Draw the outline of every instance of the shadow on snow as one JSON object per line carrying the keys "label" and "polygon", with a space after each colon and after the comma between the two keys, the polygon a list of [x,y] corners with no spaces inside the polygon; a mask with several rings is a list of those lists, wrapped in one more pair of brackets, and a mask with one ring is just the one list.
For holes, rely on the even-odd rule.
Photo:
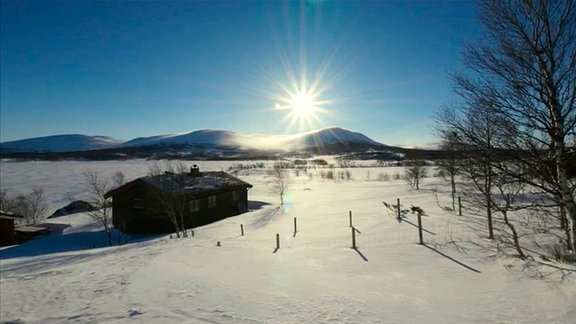
{"label": "shadow on snow", "polygon": [[[62,234],[61,230],[52,233],[46,236],[42,236],[23,243],[19,245],[11,246],[0,250],[0,259],[8,259],[22,257],[31,257],[49,254],[69,252],[97,248],[108,247],[105,231],[103,229],[98,231],[84,231],[67,234]],[[118,231],[114,230],[112,234],[112,246],[118,246],[117,242],[121,241],[123,245],[138,243],[157,238],[163,235],[125,235]]]}
{"label": "shadow on snow", "polygon": [[423,244],[425,247],[435,252],[461,266],[467,269],[477,273],[481,273],[482,272],[465,264],[461,262],[434,248],[426,244]]}
{"label": "shadow on snow", "polygon": [[255,219],[250,223],[250,226],[252,226],[256,228],[260,228],[264,227],[273,221],[278,217],[281,215],[283,210],[281,206],[277,206],[279,207],[271,208],[269,209],[264,211]]}

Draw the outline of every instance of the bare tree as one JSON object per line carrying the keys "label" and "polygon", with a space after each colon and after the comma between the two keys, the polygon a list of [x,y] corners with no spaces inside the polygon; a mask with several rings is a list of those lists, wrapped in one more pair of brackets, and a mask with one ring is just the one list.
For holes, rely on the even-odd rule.
{"label": "bare tree", "polygon": [[44,194],[44,190],[39,187],[35,186],[27,193],[18,194],[14,197],[10,196],[6,190],[2,190],[0,193],[0,209],[4,211],[11,212],[23,216],[25,224],[29,225],[33,225],[45,218],[48,205],[47,204]]}
{"label": "bare tree", "polygon": [[568,240],[569,247],[576,256],[576,202],[572,193],[574,189],[567,176],[567,139],[576,126],[576,40],[576,2],[572,0],[518,0],[498,1],[480,0],[481,19],[486,31],[486,37],[480,42],[467,47],[464,57],[464,64],[473,71],[473,75],[455,74],[453,78],[456,85],[456,93],[467,102],[488,103],[493,111],[515,127],[517,135],[509,144],[508,151],[524,171],[516,176],[547,193],[554,195],[567,214],[571,236]]}
{"label": "bare tree", "polygon": [[165,171],[168,172],[177,174],[181,174],[186,173],[189,171],[189,167],[182,161],[180,160],[176,160],[178,161],[165,161]]}
{"label": "bare tree", "polygon": [[32,224],[36,224],[37,223],[44,218],[48,206],[46,200],[44,196],[44,190],[40,187],[34,186],[31,190],[26,197],[28,204],[29,208],[29,212],[25,216],[27,220]]}
{"label": "bare tree", "polygon": [[10,203],[10,198],[8,194],[8,191],[4,189],[1,189],[0,192],[0,210],[5,211],[9,211]]}
{"label": "bare tree", "polygon": [[405,172],[405,178],[408,182],[410,186],[416,190],[419,190],[420,181],[427,176],[426,164],[422,157],[422,152],[417,148],[413,150],[408,152],[405,157],[408,167]]}
{"label": "bare tree", "polygon": [[110,200],[104,197],[105,195],[111,188],[108,180],[102,178],[98,173],[89,171],[84,171],[84,178],[90,197],[90,202],[95,208],[87,213],[92,219],[100,223],[104,228],[108,245],[112,246],[112,229],[113,225],[112,218],[112,212],[110,208]]}
{"label": "bare tree", "polygon": [[[458,140],[457,133],[449,128],[446,131],[437,125],[437,135],[441,141],[440,148],[445,154],[444,158],[437,163],[441,176],[447,178],[450,183],[452,204],[452,210],[455,210],[456,206],[456,196],[457,192],[456,183],[456,178],[459,172],[460,157],[458,151]],[[440,126],[440,123],[436,124]]]}
{"label": "bare tree", "polygon": [[148,176],[154,176],[159,175],[163,173],[161,166],[159,165],[157,161],[155,161],[150,165],[148,167]]}
{"label": "bare tree", "polygon": [[[149,176],[155,183],[157,188],[149,193],[150,197],[156,202],[156,211],[170,221],[174,228],[177,237],[188,237],[187,227],[191,225],[192,218],[192,214],[198,211],[200,202],[198,199],[191,199],[186,189],[189,185],[189,177],[187,174],[191,171],[186,164],[181,161],[174,162],[172,161],[165,161],[164,166],[164,170],[156,163],[149,170]],[[157,176],[164,174],[161,178]],[[199,169],[194,164],[194,168]]]}
{"label": "bare tree", "polygon": [[112,177],[112,182],[114,187],[119,187],[125,184],[126,183],[125,176],[121,171],[116,171]]}
{"label": "bare tree", "polygon": [[[526,185],[526,184],[508,175],[514,172],[504,172],[494,177],[494,186],[498,194],[499,195],[491,195],[491,203],[495,210],[496,210],[502,215],[504,223],[509,230],[512,240],[512,244],[516,250],[520,258],[525,259],[526,255],[523,250],[520,243],[520,239],[522,235],[518,232],[514,223],[510,218],[509,212],[517,211],[531,207],[534,204],[531,202],[523,201]],[[506,162],[501,163],[503,168],[515,167]]]}
{"label": "bare tree", "polygon": [[186,216],[193,211],[197,209],[197,200],[189,200],[186,191],[186,176],[179,174],[170,173],[163,177],[155,177],[158,188],[151,193],[158,209],[157,211],[170,221],[173,224],[175,231],[177,237],[187,237],[187,230]]}
{"label": "bare tree", "polygon": [[288,189],[290,185],[290,175],[289,171],[284,163],[275,163],[272,168],[272,169],[268,171],[268,175],[270,179],[271,192],[279,195],[281,205],[285,204],[284,203],[284,196]]}
{"label": "bare tree", "polygon": [[[472,192],[468,194],[470,201],[479,207],[485,208],[489,235],[489,239],[494,239],[494,232],[492,214],[492,197],[494,186],[494,172],[499,158],[498,154],[512,131],[506,123],[490,106],[485,103],[472,101],[458,106],[447,106],[443,108],[437,119],[437,128],[443,136],[444,141],[449,135],[453,146],[458,149],[461,159],[458,167],[460,174],[472,183]],[[480,194],[481,199],[477,199],[476,193]]]}

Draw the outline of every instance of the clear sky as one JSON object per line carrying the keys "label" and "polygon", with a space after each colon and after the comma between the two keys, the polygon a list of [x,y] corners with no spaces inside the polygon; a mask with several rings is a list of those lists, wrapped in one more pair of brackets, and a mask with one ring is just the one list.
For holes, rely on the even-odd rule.
{"label": "clear sky", "polygon": [[[480,32],[475,3],[467,1],[100,1],[9,1],[1,0],[0,142],[58,134],[104,135],[127,140],[137,137],[186,132],[205,128],[229,130],[245,134],[291,134],[331,126],[337,126],[361,132],[375,140],[390,145],[425,145],[435,141],[432,135],[433,117],[437,110],[453,97],[447,72],[462,69],[460,55],[465,42],[475,40]],[[307,101],[305,111],[296,110],[299,101]]]}

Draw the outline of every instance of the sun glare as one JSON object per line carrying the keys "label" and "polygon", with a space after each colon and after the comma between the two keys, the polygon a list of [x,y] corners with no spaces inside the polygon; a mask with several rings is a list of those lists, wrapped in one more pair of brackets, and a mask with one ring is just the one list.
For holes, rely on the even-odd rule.
{"label": "sun glare", "polygon": [[[339,98],[334,98],[335,86],[342,78],[345,72],[342,68],[348,66],[347,62],[340,62],[337,58],[340,51],[340,46],[331,47],[318,51],[309,52],[306,46],[307,32],[306,27],[305,4],[301,2],[301,12],[299,30],[300,40],[289,38],[290,43],[294,42],[294,48],[290,46],[286,48],[282,46],[276,49],[279,61],[269,66],[260,66],[266,78],[266,84],[263,92],[272,102],[274,111],[282,111],[285,116],[277,121],[288,130],[301,132],[326,127],[328,119],[332,119],[335,114],[333,109]],[[281,113],[274,113],[277,117]]]}
{"label": "sun glare", "polygon": [[324,111],[322,107],[323,102],[318,99],[319,93],[314,91],[308,90],[302,86],[297,90],[295,87],[291,90],[284,88],[285,92],[284,96],[276,98],[279,102],[274,105],[274,110],[287,110],[289,113],[286,117],[288,128],[297,125],[300,131],[301,130],[312,127],[316,125],[323,125],[319,115],[323,113]]}
{"label": "sun glare", "polygon": [[295,117],[304,118],[310,117],[314,114],[317,107],[317,103],[315,100],[314,96],[306,92],[300,91],[294,95],[289,101],[290,108]]}

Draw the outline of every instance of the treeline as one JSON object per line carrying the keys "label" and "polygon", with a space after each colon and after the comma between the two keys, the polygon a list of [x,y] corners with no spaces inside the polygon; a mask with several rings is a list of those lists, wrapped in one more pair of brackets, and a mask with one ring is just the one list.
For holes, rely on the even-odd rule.
{"label": "treeline", "polygon": [[451,75],[456,101],[442,108],[436,119],[436,130],[446,156],[441,166],[451,179],[453,197],[456,189],[455,177],[461,177],[471,184],[466,190],[471,201],[485,210],[489,239],[495,239],[494,216],[499,215],[520,257],[527,257],[521,246],[521,236],[516,227],[512,211],[529,210],[543,218],[555,221],[564,233],[561,246],[558,250],[558,259],[576,261],[576,167],[576,41],[576,2],[569,0],[547,1],[535,0],[515,1],[480,1],[480,16],[487,34],[481,41],[466,47],[463,58],[464,64],[471,74],[455,72]]}

